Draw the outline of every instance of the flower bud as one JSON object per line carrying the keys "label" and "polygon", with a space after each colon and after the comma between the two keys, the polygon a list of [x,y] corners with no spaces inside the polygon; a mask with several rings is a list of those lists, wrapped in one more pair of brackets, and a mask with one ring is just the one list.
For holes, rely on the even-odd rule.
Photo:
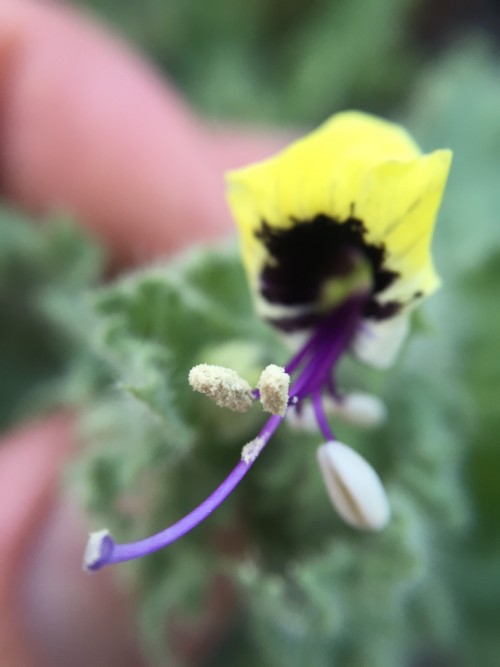
{"label": "flower bud", "polygon": [[372,467],[359,454],[349,447],[337,441],[331,441],[319,447],[317,454],[320,469],[331,501],[341,517],[349,524],[357,528],[376,531],[383,529],[389,520],[390,509],[387,497],[380,479]]}

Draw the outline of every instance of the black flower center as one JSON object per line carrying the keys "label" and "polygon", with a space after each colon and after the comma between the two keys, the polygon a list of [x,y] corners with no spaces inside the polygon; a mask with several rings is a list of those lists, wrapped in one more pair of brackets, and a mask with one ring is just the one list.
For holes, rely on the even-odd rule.
{"label": "black flower center", "polygon": [[[321,214],[308,221],[293,220],[289,229],[276,229],[264,221],[255,236],[266,245],[270,257],[262,270],[260,289],[262,296],[268,303],[285,306],[313,306],[319,302],[324,285],[334,279],[348,278],[358,265],[360,255],[367,260],[371,268],[373,284],[372,291],[374,295],[388,287],[399,275],[395,272],[387,269],[384,265],[386,254],[385,246],[366,243],[366,229],[362,221],[352,216],[341,223],[326,215]],[[289,331],[314,325],[324,316],[324,312],[306,308],[302,314],[272,319],[272,323],[282,329]],[[381,305],[373,298],[367,302],[365,316],[380,319],[391,316],[399,310],[400,304],[392,302]]]}

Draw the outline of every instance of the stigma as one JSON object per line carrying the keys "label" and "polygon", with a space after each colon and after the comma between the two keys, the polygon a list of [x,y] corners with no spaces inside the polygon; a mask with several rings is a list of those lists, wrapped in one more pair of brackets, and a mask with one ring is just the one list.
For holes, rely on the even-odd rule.
{"label": "stigma", "polygon": [[390,514],[388,501],[382,484],[376,472],[358,453],[336,439],[330,424],[329,416],[338,414],[366,426],[381,420],[385,408],[373,397],[363,394],[343,395],[337,386],[335,373],[338,362],[353,346],[363,324],[363,314],[371,293],[362,290],[353,294],[323,318],[296,353],[284,367],[270,363],[262,372],[258,384],[254,389],[232,369],[204,364],[197,365],[189,372],[189,381],[193,389],[204,394],[221,406],[242,413],[259,400],[264,411],[270,414],[261,431],[249,442],[244,445],[234,468],[210,496],[188,514],[161,532],[136,542],[124,544],[116,543],[107,529],[91,533],[82,565],[86,571],[96,571],[105,566],[139,558],[166,547],[181,538],[208,517],[236,488],[262,453],[283,420],[288,419],[291,425],[315,422],[316,427],[326,442],[318,449],[318,461],[329,498],[340,516],[353,527],[369,530],[380,530],[386,525]]}

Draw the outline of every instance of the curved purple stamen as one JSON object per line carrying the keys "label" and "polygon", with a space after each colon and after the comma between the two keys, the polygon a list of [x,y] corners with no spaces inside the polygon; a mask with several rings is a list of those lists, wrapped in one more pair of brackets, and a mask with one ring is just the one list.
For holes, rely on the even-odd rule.
{"label": "curved purple stamen", "polygon": [[[217,489],[194,510],[168,528],[148,538],[132,543],[117,545],[109,536],[104,536],[103,543],[102,556],[86,566],[89,571],[97,570],[104,566],[138,558],[165,547],[177,540],[190,531],[206,518],[230,495],[252,466],[254,461],[246,462],[241,460]],[[261,431],[259,437],[263,438],[263,447],[267,443],[282,420],[282,416],[272,416]]]}
{"label": "curved purple stamen", "polygon": [[[324,320],[315,332],[284,369],[290,374],[301,368],[300,372],[291,387],[289,404],[299,405],[302,400],[311,397],[318,426],[325,437],[329,440],[335,439],[323,409],[321,395],[321,389],[334,387],[332,371],[339,358],[351,341],[359,322],[366,298],[363,294],[349,299]],[[275,415],[268,419],[258,437],[251,443],[257,443],[255,453],[249,458],[243,457],[217,489],[196,508],[184,517],[166,529],[152,536],[133,543],[116,544],[106,530],[91,536],[84,562],[85,569],[95,571],[104,566],[138,558],[165,547],[174,542],[190,531],[211,514],[231,493],[245,476],[283,419],[281,415]],[[254,389],[253,396],[258,397],[259,391]]]}
{"label": "curved purple stamen", "polygon": [[319,426],[322,433],[328,441],[336,440],[333,432],[326,417],[326,415],[323,407],[321,394],[317,391],[312,398],[314,411],[315,412],[316,420]]}

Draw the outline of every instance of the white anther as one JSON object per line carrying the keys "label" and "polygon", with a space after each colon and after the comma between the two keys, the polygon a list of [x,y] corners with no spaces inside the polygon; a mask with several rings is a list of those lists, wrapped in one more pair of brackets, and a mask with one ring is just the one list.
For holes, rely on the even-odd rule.
{"label": "white anther", "polygon": [[259,455],[263,448],[266,442],[265,438],[261,436],[257,436],[257,437],[245,445],[242,450],[241,455],[241,460],[248,464],[253,463]]}
{"label": "white anther", "polygon": [[210,397],[221,407],[226,407],[234,411],[241,412],[246,412],[252,405],[252,392],[251,387],[248,382],[239,376],[234,370],[220,366],[205,364],[201,364],[192,368],[189,373],[189,382],[193,389]]}
{"label": "white anther", "polygon": [[109,546],[111,538],[110,533],[108,529],[98,530],[89,534],[88,542],[85,549],[82,566],[85,571],[92,571],[101,561],[105,552]]}
{"label": "white anther", "polygon": [[260,399],[264,410],[274,415],[279,415],[284,416],[286,412],[288,404],[290,380],[289,374],[285,372],[284,368],[270,363],[262,372],[257,386],[260,393]]}
{"label": "white anther", "polygon": [[337,441],[331,441],[319,447],[317,455],[320,468],[331,502],[342,518],[349,524],[357,528],[368,530],[377,531],[385,527],[390,517],[390,509],[385,490],[377,474],[367,461],[351,448]]}

